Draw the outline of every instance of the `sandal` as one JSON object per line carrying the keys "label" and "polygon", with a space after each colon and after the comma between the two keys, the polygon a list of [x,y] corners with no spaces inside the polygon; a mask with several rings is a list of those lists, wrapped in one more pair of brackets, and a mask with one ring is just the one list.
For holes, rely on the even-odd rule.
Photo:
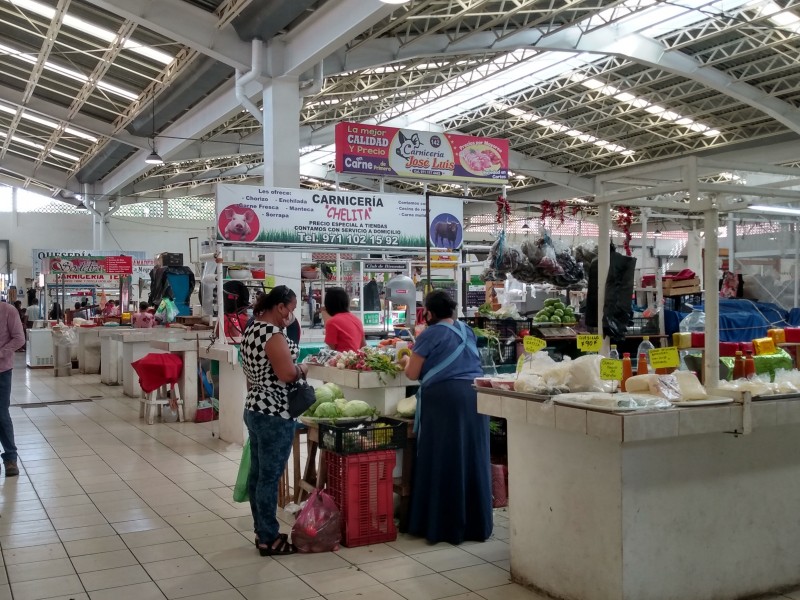
{"label": "sandal", "polygon": [[270,545],[258,544],[258,550],[261,556],[278,556],[289,555],[297,553],[297,549],[295,546],[288,542],[288,536],[281,534]]}
{"label": "sandal", "polygon": [[[288,541],[288,534],[279,534],[279,537],[283,539],[284,541]],[[254,542],[256,547],[258,547],[260,543],[258,536],[256,535]]]}

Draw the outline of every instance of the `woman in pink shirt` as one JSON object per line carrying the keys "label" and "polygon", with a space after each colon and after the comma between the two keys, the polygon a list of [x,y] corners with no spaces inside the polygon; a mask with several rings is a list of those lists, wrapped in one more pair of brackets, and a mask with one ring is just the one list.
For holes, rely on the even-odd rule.
{"label": "woman in pink shirt", "polygon": [[149,306],[147,302],[142,301],[139,306],[140,310],[132,315],[131,323],[133,328],[151,328],[155,326],[155,318],[153,314],[148,311]]}
{"label": "woman in pink shirt", "polygon": [[324,340],[327,345],[338,352],[351,351],[356,351],[366,346],[363,324],[357,317],[350,312],[350,297],[343,288],[335,287],[326,290],[324,300],[323,317],[325,332]]}

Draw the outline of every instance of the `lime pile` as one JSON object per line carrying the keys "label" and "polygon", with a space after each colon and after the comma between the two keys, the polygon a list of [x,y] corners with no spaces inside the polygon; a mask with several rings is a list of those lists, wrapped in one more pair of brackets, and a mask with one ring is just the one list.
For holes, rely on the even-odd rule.
{"label": "lime pile", "polygon": [[534,322],[539,323],[557,323],[570,325],[577,322],[572,306],[567,306],[559,300],[554,298],[550,298],[544,301],[544,308],[538,312],[534,318]]}

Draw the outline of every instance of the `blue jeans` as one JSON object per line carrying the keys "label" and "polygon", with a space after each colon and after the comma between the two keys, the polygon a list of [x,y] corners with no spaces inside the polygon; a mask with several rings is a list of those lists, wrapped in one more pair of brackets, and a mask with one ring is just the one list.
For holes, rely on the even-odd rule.
{"label": "blue jeans", "polygon": [[261,543],[270,544],[279,536],[279,524],[276,516],[278,496],[278,485],[291,451],[295,430],[295,421],[248,410],[244,410],[244,419],[250,437],[251,464],[248,481],[248,492],[254,523],[254,530]]}
{"label": "blue jeans", "polygon": [[14,442],[14,432],[13,423],[10,414],[10,402],[11,396],[12,374],[13,368],[5,371],[0,372],[0,443],[4,451],[2,454],[2,460],[6,461],[17,462],[17,449]]}

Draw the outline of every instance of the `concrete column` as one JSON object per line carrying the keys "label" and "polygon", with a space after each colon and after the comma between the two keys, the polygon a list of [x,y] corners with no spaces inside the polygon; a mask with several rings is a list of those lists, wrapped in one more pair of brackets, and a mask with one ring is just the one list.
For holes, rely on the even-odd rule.
{"label": "concrete column", "polygon": [[719,210],[715,207],[704,212],[705,247],[704,260],[704,301],[706,325],[705,336],[704,370],[705,376],[705,385],[712,387],[719,381],[719,294],[717,289],[719,242],[718,238],[719,218]]}
{"label": "concrete column", "polygon": [[272,80],[263,90],[263,104],[264,186],[298,188],[300,163],[299,158],[299,112],[302,105],[299,93],[298,78],[278,78]]}

